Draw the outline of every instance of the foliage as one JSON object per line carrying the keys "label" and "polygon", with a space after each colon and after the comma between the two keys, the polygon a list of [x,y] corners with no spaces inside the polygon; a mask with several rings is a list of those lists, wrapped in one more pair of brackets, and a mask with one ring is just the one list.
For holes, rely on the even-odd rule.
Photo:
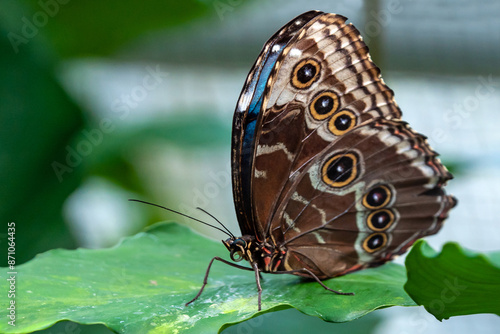
{"label": "foliage", "polygon": [[439,254],[424,241],[420,240],[413,247],[406,260],[406,264],[408,275],[408,281],[405,285],[405,289],[408,293],[418,304],[423,306],[439,320],[446,319],[452,316],[482,313],[492,313],[500,315],[500,264],[500,252],[484,255],[465,250],[455,243],[447,243]]}
{"label": "foliage", "polygon": [[[300,278],[290,275],[264,275],[263,288],[263,310],[257,313],[257,294],[253,274],[219,263],[215,263],[210,274],[208,285],[199,299],[187,307],[183,305],[195,296],[200,287],[207,265],[211,258],[225,250],[223,246],[200,236],[176,224],[158,224],[148,231],[126,239],[114,248],[95,250],[82,249],[72,250],[53,250],[39,255],[31,261],[18,267],[16,301],[23,309],[18,315],[15,327],[8,326],[6,322],[0,323],[0,333],[28,332],[45,328],[59,321],[70,320],[84,324],[103,323],[115,332],[140,333],[200,333],[202,327],[205,332],[213,332],[262,314],[292,308],[331,322],[343,322],[356,319],[376,309],[397,305],[410,306],[415,304],[404,291],[405,273],[402,266],[391,263],[378,268],[370,269],[325,281],[326,285],[337,290],[355,292],[356,296],[341,296],[330,293],[315,282],[304,281]],[[8,276],[5,268],[0,277],[2,284],[6,284]],[[2,303],[8,303],[7,296],[1,295]]]}

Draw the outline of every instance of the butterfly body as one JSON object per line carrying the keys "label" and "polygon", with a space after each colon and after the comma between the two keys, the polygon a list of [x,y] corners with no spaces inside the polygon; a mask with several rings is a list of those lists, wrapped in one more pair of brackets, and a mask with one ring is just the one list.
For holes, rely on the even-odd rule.
{"label": "butterfly body", "polygon": [[223,242],[224,244],[230,252],[232,260],[236,262],[240,261],[243,259],[251,263],[255,263],[259,271],[267,273],[286,271],[284,264],[285,257],[287,254],[286,248],[282,246],[278,246],[268,242],[258,242],[254,236],[245,235],[239,238],[230,238]]}
{"label": "butterfly body", "polygon": [[367,47],[356,28],[340,15],[312,11],[303,14],[288,23],[268,40],[248,76],[234,114],[232,141],[232,167],[233,193],[238,221],[243,236],[223,241],[234,261],[247,260],[255,272],[260,295],[259,272],[288,273],[320,280],[379,265],[404,252],[419,238],[436,233],[441,227],[450,209],[456,205],[456,199],[445,193],[443,187],[452,176],[441,163],[423,135],[416,133],[401,118],[401,111],[394,99],[393,92],[382,79],[378,67],[372,62]]}

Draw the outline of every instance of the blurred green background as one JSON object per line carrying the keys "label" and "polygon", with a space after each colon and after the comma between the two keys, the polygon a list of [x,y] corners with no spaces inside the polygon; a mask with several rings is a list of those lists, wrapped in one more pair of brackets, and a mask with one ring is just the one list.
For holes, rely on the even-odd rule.
{"label": "blurred green background", "polygon": [[[195,207],[203,207],[228,225],[231,230],[238,231],[232,200],[229,169],[231,121],[238,96],[246,76],[265,41],[281,26],[300,13],[312,9],[338,13],[348,17],[362,33],[389,86],[395,90],[396,98],[412,127],[425,134],[455,175],[448,188],[461,202],[440,234],[428,239],[435,248],[450,240],[479,251],[498,250],[500,234],[496,220],[500,183],[499,162],[500,126],[500,3],[494,0],[470,1],[393,0],[381,1],[188,0],[182,1],[0,0],[0,218],[0,247],[6,252],[7,222],[16,222],[16,261],[20,264],[51,248],[111,247],[122,237],[135,234],[151,223],[171,219],[187,224],[200,233],[219,240],[224,237],[212,230],[156,209],[126,201],[129,197],[147,200],[205,218]],[[486,315],[458,317],[440,324],[420,308],[404,309],[385,309],[351,324],[339,325],[326,324],[291,311],[278,312],[228,329],[223,333],[269,333],[281,328],[296,331],[386,333],[468,333],[481,328],[481,333],[494,333],[500,326],[498,317]],[[64,323],[46,331],[50,333],[107,332],[102,326],[77,327],[73,324]],[[1,256],[1,265],[6,266],[6,256]]]}

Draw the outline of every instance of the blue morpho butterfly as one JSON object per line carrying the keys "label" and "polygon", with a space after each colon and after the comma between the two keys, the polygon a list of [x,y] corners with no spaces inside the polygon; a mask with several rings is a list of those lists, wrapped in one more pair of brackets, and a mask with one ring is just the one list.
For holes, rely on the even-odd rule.
{"label": "blue morpho butterfly", "polygon": [[233,261],[248,260],[250,268],[238,265],[215,256],[210,262],[200,291],[188,304],[196,300],[202,293],[214,260],[254,272],[258,290],[258,309],[261,310],[261,294],[260,273],[292,274],[314,279],[326,289],[338,294],[350,294],[332,290],[324,285],[321,280],[380,265],[405,252],[418,238],[436,233],[441,227],[450,209],[458,203],[454,197],[446,195],[443,186],[452,176],[441,163],[423,135],[414,132],[401,118],[401,111],[394,100],[393,92],[384,82],[377,67],[372,61],[358,30],[341,15],[309,11],[290,21],[268,40],[247,77],[234,114],[232,140],[232,176],[235,207],[242,236],[237,238],[228,230],[219,229],[231,237],[224,242]]}

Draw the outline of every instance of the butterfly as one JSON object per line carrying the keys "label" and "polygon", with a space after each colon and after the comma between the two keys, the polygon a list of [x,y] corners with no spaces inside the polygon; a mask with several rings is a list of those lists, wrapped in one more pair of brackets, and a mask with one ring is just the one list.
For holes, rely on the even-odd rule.
{"label": "butterfly", "polygon": [[292,274],[314,279],[326,289],[339,294],[353,294],[333,290],[323,285],[322,280],[382,264],[405,252],[417,239],[438,232],[457,200],[442,189],[452,177],[431,149],[424,136],[414,131],[401,119],[402,113],[395,101],[393,92],[382,80],[379,69],[373,62],[358,30],[344,16],[316,11],[309,11],[297,17],[285,25],[268,40],[247,77],[234,114],[232,136],[232,177],[235,208],[242,236],[236,237],[228,231],[229,238],[223,242],[234,261],[248,260],[250,268],[215,257],[209,264],[202,287],[192,302],[200,296],[206,284],[210,268],[215,260],[254,272],[258,289],[258,309],[261,310],[261,273]]}

